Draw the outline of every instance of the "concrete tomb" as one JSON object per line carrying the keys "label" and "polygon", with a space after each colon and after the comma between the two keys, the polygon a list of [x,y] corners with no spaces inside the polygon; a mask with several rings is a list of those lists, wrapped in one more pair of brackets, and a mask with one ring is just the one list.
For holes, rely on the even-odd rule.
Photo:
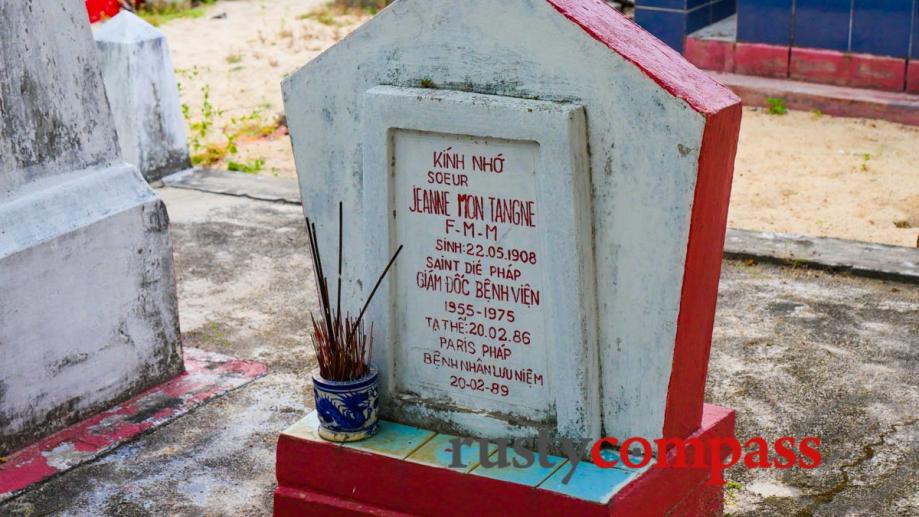
{"label": "concrete tomb", "polygon": [[[350,225],[345,233],[347,301],[364,299],[376,273],[399,244],[406,248],[367,315],[376,328],[374,360],[380,371],[382,406],[391,433],[409,435],[422,428],[435,435],[429,443],[446,443],[451,435],[484,438],[531,438],[543,431],[556,439],[645,438],[733,435],[733,412],[702,405],[741,108],[737,97],[600,0],[417,0],[398,0],[355,32],[286,79],[282,88],[306,214],[317,220],[323,249],[334,249],[337,238],[337,203],[343,199]],[[360,503],[424,514],[445,506],[440,496],[395,499],[383,473],[368,480],[299,476],[309,458],[329,458],[329,468],[399,469],[420,490],[435,482],[439,494],[491,494],[515,515],[573,508],[565,500],[482,481],[478,469],[464,477],[334,451],[311,439],[307,419],[279,440],[277,509],[356,508]],[[614,503],[618,509],[639,507],[673,481],[656,472],[631,481],[587,477],[557,490],[605,505],[622,485],[636,486]],[[720,488],[692,492],[706,477],[679,473],[681,488],[660,499],[662,512],[673,510],[682,497],[721,502]],[[368,452],[392,444],[392,434],[354,447]],[[551,490],[552,480],[537,476],[528,486]],[[412,465],[427,445],[399,456]],[[594,505],[589,511],[608,516],[608,507]]]}
{"label": "concrete tomb", "polygon": [[369,315],[376,327],[376,363],[380,369],[385,415],[395,420],[440,431],[487,437],[531,436],[540,429],[571,437],[687,436],[699,428],[740,111],[739,98],[597,0],[471,0],[466,2],[399,0],[344,40],[285,80],[283,88],[305,211],[318,221],[326,249],[334,249],[339,199],[354,224],[346,233],[347,278],[358,279],[348,287],[346,300],[362,299],[374,274],[399,243],[407,248]]}
{"label": "concrete tomb", "polygon": [[0,3],[0,175],[0,456],[107,406],[182,372],[173,260],[166,208],[133,165],[124,163],[96,59],[96,52],[82,0]]}
{"label": "concrete tomb", "polygon": [[102,75],[114,118],[123,159],[137,167],[148,181],[153,181],[171,173],[190,167],[186,131],[175,77],[166,38],[160,30],[128,11],[123,11],[105,23],[94,33]]}

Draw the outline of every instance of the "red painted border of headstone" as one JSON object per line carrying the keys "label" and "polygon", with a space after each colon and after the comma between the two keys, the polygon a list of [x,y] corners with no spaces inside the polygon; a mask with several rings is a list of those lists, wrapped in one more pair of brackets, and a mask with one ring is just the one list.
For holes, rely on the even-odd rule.
{"label": "red painted border of headstone", "polygon": [[[723,492],[720,486],[707,484],[710,474],[709,469],[650,469],[616,494],[607,504],[588,502],[554,492],[370,453],[327,442],[305,440],[282,434],[278,441],[276,465],[278,484],[274,498],[274,514],[281,517],[305,515],[317,516],[366,515],[436,515],[444,517],[468,515],[537,516],[547,515],[612,516],[639,517],[665,515],[675,516],[720,515],[723,510]],[[692,437],[706,440],[734,437],[735,413],[731,410],[706,404],[703,425]],[[691,445],[685,457],[695,457]],[[729,454],[728,449],[721,449],[721,459]]]}
{"label": "red painted border of headstone", "polygon": [[545,0],[562,14],[596,39],[637,67],[672,95],[687,102],[694,110],[702,114],[711,115],[740,102],[736,95],[690,63],[678,52],[656,38],[612,8],[603,0]]}
{"label": "red painted border of headstone", "polygon": [[[734,163],[742,111],[739,97],[687,61],[678,53],[611,8],[602,0],[546,0],[561,13],[612,50],[634,64],[671,94],[687,103],[706,118],[693,207],[671,375],[668,389],[663,436],[688,436],[700,426],[704,392],[715,312]],[[784,69],[787,75],[787,50]]]}
{"label": "red painted border of headstone", "polygon": [[[242,386],[267,373],[267,367],[259,362],[238,360],[221,354],[211,353],[192,348],[185,348],[184,353],[186,371],[173,379],[149,389],[126,401],[11,454],[0,466],[0,501],[6,500],[36,484],[97,457],[156,428],[161,426],[223,394]],[[55,451],[64,451],[68,459],[48,462],[56,455]],[[66,451],[75,451],[81,454],[66,453]]]}
{"label": "red painted border of headstone", "polygon": [[103,19],[113,17],[120,11],[121,7],[118,0],[86,0],[86,8],[91,23],[94,23]]}
{"label": "red painted border of headstone", "polygon": [[740,102],[708,118],[704,132],[699,161],[699,171],[696,183],[684,274],[674,353],[666,404],[663,436],[686,436],[697,429],[701,421],[705,386],[715,315],[734,165],[742,112]]}

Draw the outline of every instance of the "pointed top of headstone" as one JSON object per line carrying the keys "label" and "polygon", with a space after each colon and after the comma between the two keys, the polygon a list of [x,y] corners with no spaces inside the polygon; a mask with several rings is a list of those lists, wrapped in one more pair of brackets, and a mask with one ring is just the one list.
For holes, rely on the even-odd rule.
{"label": "pointed top of headstone", "polygon": [[144,41],[160,39],[165,39],[165,34],[155,27],[133,13],[123,9],[121,12],[106,22],[95,32],[94,37],[96,41],[115,43],[134,43]]}
{"label": "pointed top of headstone", "polygon": [[66,0],[62,2],[0,2],[0,81],[0,197],[22,185],[43,176],[67,170],[75,170],[113,162],[120,158],[114,124],[96,59],[96,52],[83,1]]}
{"label": "pointed top of headstone", "polygon": [[735,94],[687,61],[676,51],[609,6],[604,0],[545,0],[561,14],[584,30],[588,35],[639,68],[670,94],[685,101],[697,112],[709,115],[740,101]]}

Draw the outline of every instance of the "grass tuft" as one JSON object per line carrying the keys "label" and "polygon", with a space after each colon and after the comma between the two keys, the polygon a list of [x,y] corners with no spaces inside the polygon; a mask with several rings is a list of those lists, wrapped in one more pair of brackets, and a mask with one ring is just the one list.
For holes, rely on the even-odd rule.
{"label": "grass tuft", "polygon": [[150,0],[134,0],[133,3],[136,14],[152,25],[158,26],[176,19],[192,19],[202,17],[206,12],[206,6],[215,3],[217,0],[189,0],[178,2],[173,2]]}
{"label": "grass tuft", "polygon": [[785,100],[780,98],[773,98],[769,97],[771,98],[767,98],[768,110],[769,115],[783,115],[787,114],[788,109],[787,109]]}

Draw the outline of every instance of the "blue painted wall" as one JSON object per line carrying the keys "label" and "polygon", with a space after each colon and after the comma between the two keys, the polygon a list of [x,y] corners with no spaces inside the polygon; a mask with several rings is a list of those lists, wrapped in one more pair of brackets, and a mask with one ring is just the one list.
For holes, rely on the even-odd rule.
{"label": "blue painted wall", "polygon": [[828,49],[897,57],[919,58],[919,0],[637,0],[635,15],[637,23],[677,50],[682,51],[686,35],[735,13],[738,17],[737,40],[743,42]]}
{"label": "blue painted wall", "polygon": [[686,35],[710,24],[723,19],[735,13],[737,6],[737,0],[636,0],[635,21],[644,28],[672,47],[682,52]]}
{"label": "blue painted wall", "polygon": [[738,41],[828,49],[897,57],[919,57],[915,36],[917,32],[916,21],[917,0],[739,0],[738,11]]}
{"label": "blue painted wall", "polygon": [[850,51],[857,52],[902,57],[907,57],[910,52],[910,43],[912,28],[912,16],[914,0],[854,0]]}
{"label": "blue painted wall", "polygon": [[738,0],[738,28],[737,41],[763,43],[777,45],[790,45],[791,37],[793,0]]}
{"label": "blue painted wall", "polygon": [[912,41],[912,46],[911,57],[914,59],[919,59],[919,0],[915,0],[914,3],[913,28]]}
{"label": "blue painted wall", "polygon": [[793,30],[793,37],[794,45],[804,47],[831,49],[842,51],[847,51],[849,47],[849,41],[852,0],[795,0],[795,10]]}

